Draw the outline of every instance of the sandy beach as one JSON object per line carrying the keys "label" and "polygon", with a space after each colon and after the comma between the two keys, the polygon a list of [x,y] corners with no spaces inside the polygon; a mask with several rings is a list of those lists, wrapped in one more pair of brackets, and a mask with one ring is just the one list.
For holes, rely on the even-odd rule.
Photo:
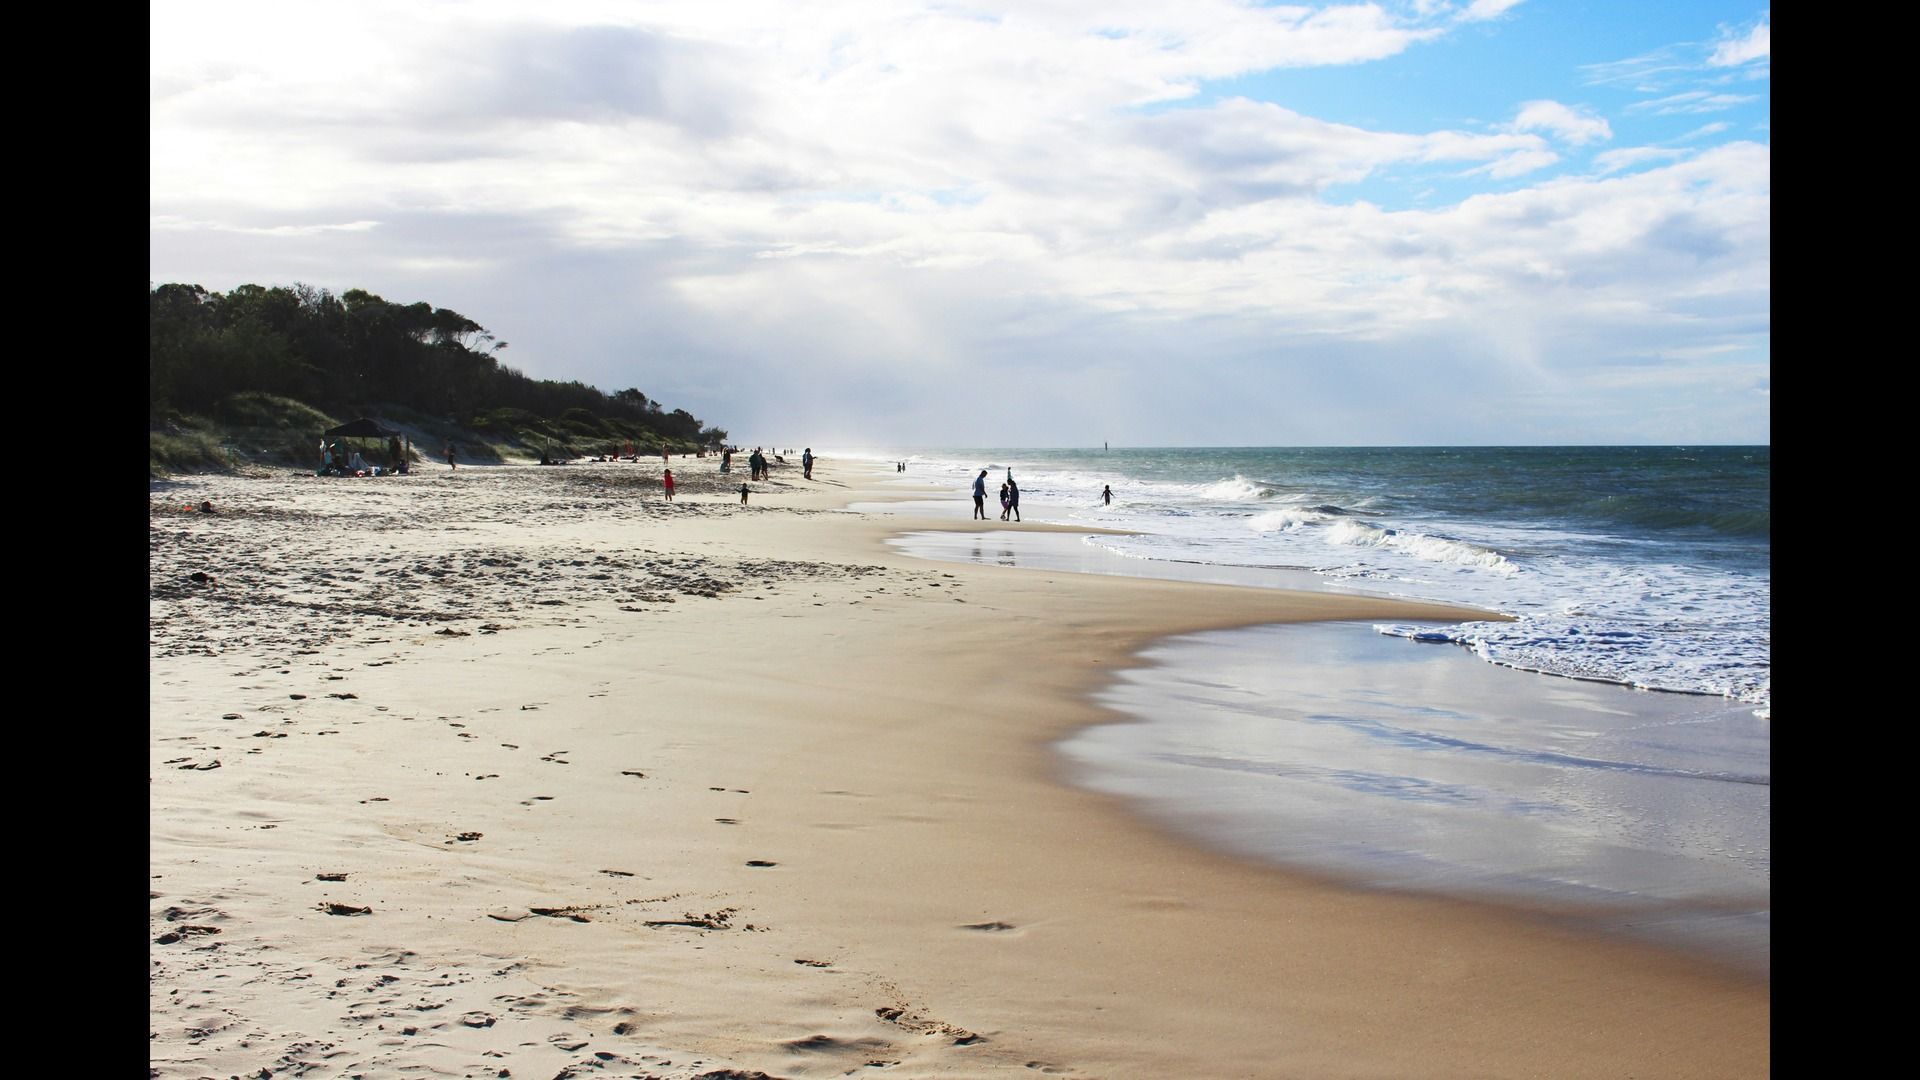
{"label": "sandy beach", "polygon": [[755,485],[749,506],[712,458],[674,460],[678,499],[661,500],[658,463],[424,469],[409,477],[351,480],[292,475],[179,479],[150,486],[150,1067],[152,1076],[782,1077],[1757,1076],[1770,1070],[1768,981],[1634,940],[1583,933],[1543,911],[1372,891],[1203,849],[1156,828],[1120,801],[1066,784],[1055,742],[1113,716],[1090,697],[1167,635],[1289,621],[1470,618],[1480,614],[1399,600],[922,561],[885,543],[905,530],[975,529],[963,498],[946,518],[850,514],[847,504],[951,494],[901,483],[891,466],[832,460]]}

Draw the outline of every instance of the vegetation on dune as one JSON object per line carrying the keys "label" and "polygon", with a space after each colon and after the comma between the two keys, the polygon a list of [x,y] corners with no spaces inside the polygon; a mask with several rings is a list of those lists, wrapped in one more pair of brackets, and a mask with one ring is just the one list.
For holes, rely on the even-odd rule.
{"label": "vegetation on dune", "polygon": [[150,290],[150,471],[159,473],[231,468],[246,461],[310,465],[319,432],[356,416],[374,416],[412,436],[417,450],[437,457],[440,441],[458,442],[463,460],[475,462],[545,454],[564,457],[600,454],[632,444],[638,449],[688,452],[725,443],[728,433],[630,388],[609,394],[582,382],[533,379],[497,360],[507,345],[462,314],[422,302],[402,306],[356,288],[338,296],[304,285],[268,288],[246,284],[222,295],[193,285],[164,284]]}

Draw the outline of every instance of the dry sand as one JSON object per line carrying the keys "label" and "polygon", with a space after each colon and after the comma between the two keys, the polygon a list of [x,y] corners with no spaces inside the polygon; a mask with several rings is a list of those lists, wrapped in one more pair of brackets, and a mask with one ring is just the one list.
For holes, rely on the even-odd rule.
{"label": "dry sand", "polygon": [[1362,891],[1192,848],[1149,827],[1117,802],[1061,784],[1050,743],[1084,724],[1113,720],[1085,697],[1153,637],[1204,628],[1303,619],[1449,617],[1407,602],[920,562],[887,549],[887,531],[965,521],[878,520],[833,508],[900,493],[891,467],[822,461],[811,484],[787,468],[738,506],[737,485],[712,459],[675,461],[679,501],[660,501],[658,464],[434,469],[395,479],[215,478],[151,488],[150,1066],[153,1076],[1002,1076],[1757,1076],[1769,1071],[1768,984],[1627,941],[1582,936],[1537,913]]}

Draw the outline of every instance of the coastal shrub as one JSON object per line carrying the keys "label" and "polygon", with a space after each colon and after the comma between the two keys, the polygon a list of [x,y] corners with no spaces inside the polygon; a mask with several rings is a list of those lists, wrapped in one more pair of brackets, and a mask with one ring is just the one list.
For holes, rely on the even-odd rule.
{"label": "coastal shrub", "polygon": [[514,407],[502,407],[476,414],[468,424],[473,430],[496,435],[511,436],[523,430],[538,430],[542,422],[540,417],[527,410]]}
{"label": "coastal shrub", "polygon": [[603,436],[607,433],[605,422],[594,413],[584,408],[576,407],[564,410],[556,419],[571,430],[577,430],[586,435]]}
{"label": "coastal shrub", "polygon": [[150,476],[184,473],[230,472],[237,461],[223,445],[222,440],[216,435],[202,430],[151,430],[150,435]]}
{"label": "coastal shrub", "polygon": [[683,409],[669,410],[632,386],[610,394],[578,381],[537,380],[498,361],[505,344],[463,314],[421,302],[399,305],[357,288],[338,295],[302,284],[286,287],[239,286],[225,294],[171,282],[150,289],[150,426],[155,432],[154,467],[213,468],[237,459],[307,466],[321,432],[342,420],[366,415],[402,429],[431,457],[447,439],[461,444],[466,460],[485,461],[541,452],[594,454],[632,444],[636,450],[688,452],[723,429],[707,428]]}
{"label": "coastal shrub", "polygon": [[283,396],[257,391],[244,391],[224,398],[214,412],[215,417],[230,426],[274,430],[316,437],[337,422],[325,414],[301,402]]}

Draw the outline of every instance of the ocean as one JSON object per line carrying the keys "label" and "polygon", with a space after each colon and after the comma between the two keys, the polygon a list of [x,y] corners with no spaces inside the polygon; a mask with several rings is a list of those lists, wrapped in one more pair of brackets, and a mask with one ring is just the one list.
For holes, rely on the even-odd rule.
{"label": "ocean", "polygon": [[1129,722],[1096,726],[1060,744],[1075,783],[1128,798],[1164,825],[1226,850],[1371,886],[1554,905],[1590,923],[1694,949],[1764,972],[1770,951],[1770,450],[1766,447],[1552,447],[1540,448],[1161,448],[872,451],[858,455],[909,463],[904,481],[953,487],[951,499],[907,508],[970,516],[967,485],[985,467],[994,518],[999,484],[1013,470],[1025,519],[1132,531],[1133,535],[1031,535],[991,520],[979,535],[916,533],[896,541],[904,550],[935,558],[1391,595],[1464,604],[1513,616],[1514,622],[1277,626],[1183,636],[1158,643],[1100,699]]}
{"label": "ocean", "polygon": [[[990,502],[1011,467],[1029,518],[1139,531],[1137,536],[1095,536],[1086,542],[1137,559],[1303,571],[1375,593],[1461,603],[1517,617],[1512,623],[1481,622],[1449,627],[1382,624],[1378,632],[1403,636],[1441,635],[1493,664],[1645,688],[1723,696],[1767,711],[1770,706],[1770,450],[1766,447],[1548,447],[1542,448],[1180,448],[1085,450],[922,451],[908,456],[910,480],[964,483],[987,467]],[[1104,485],[1114,490],[1112,505],[1100,501]]]}

